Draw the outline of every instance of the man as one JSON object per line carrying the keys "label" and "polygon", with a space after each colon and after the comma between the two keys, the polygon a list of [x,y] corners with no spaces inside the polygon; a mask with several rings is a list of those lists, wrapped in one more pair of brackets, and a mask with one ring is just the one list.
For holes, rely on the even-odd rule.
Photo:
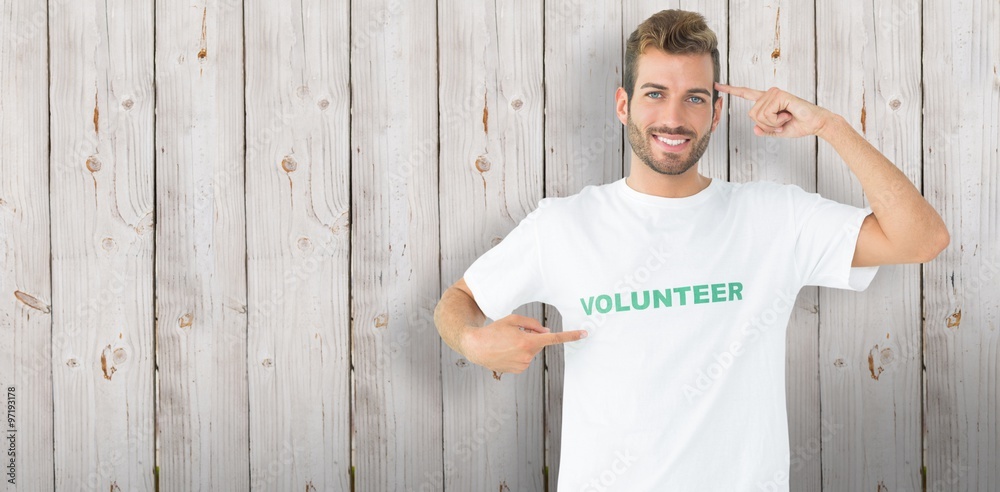
{"label": "man", "polygon": [[[467,359],[499,373],[521,373],[545,346],[567,342],[559,490],[787,490],[790,464],[785,395],[785,332],[797,292],[807,284],[862,291],[871,283],[879,265],[930,261],[949,244],[949,235],[942,220],[904,175],[839,116],[778,89],[760,91],[720,84],[717,39],[698,13],[663,11],[644,21],[628,39],[623,87],[617,90],[617,116],[627,128],[632,150],[630,176],[611,184],[588,187],[572,197],[544,199],[500,244],[479,258],[441,298],[434,316],[443,340]],[[723,104],[716,91],[755,101],[750,114],[757,136],[791,138],[815,135],[832,145],[861,184],[872,207],[863,209],[834,202],[789,184],[721,182],[698,174],[698,163],[720,118]],[[532,300],[548,303],[559,309],[568,330],[555,334],[535,320],[509,313]],[[485,315],[496,320],[484,327]]]}

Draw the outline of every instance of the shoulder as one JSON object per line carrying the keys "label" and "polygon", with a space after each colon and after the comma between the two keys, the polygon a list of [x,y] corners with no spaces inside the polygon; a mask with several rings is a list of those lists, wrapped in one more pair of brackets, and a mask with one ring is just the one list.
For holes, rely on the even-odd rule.
{"label": "shoulder", "polygon": [[613,187],[617,186],[617,182],[600,185],[588,185],[575,194],[563,197],[547,197],[540,200],[536,209],[528,215],[543,219],[564,219],[568,216],[575,216],[607,206],[613,197]]}

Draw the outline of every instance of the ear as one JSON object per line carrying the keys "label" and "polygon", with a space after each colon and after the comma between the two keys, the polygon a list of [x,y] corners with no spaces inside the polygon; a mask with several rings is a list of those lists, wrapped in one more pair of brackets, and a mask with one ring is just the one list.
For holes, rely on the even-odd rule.
{"label": "ear", "polygon": [[624,88],[620,87],[617,90],[615,95],[616,99],[616,112],[621,124],[626,125],[628,120],[628,96]]}
{"label": "ear", "polygon": [[711,131],[714,132],[719,123],[721,119],[723,103],[723,97],[720,96],[714,103],[713,120],[712,124]]}

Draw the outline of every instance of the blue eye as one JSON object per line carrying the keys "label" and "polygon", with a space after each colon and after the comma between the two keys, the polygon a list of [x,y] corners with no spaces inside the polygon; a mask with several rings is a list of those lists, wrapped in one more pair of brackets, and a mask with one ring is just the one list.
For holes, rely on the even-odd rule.
{"label": "blue eye", "polygon": [[690,98],[689,99],[696,103],[700,104],[704,102],[704,99],[700,97],[696,96],[693,96]]}
{"label": "blue eye", "polygon": [[[648,94],[647,95],[647,96],[655,99],[656,98],[660,98],[661,94],[658,92],[652,92]],[[655,96],[657,97],[652,97]]]}

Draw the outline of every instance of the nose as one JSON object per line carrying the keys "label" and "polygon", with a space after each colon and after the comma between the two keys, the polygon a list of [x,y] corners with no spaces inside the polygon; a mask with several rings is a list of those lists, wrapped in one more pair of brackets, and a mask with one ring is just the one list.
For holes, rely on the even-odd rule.
{"label": "nose", "polygon": [[683,99],[673,97],[661,104],[661,111],[658,121],[661,126],[671,128],[677,128],[685,126]]}

